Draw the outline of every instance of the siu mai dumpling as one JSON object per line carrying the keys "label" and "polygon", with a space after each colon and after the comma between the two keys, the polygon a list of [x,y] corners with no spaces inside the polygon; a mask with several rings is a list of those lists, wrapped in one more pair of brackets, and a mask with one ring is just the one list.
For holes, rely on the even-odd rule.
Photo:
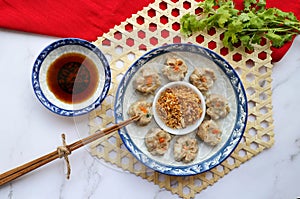
{"label": "siu mai dumpling", "polygon": [[178,58],[172,57],[173,58],[168,58],[165,65],[164,66],[162,70],[163,74],[171,81],[179,81],[183,80],[188,70],[188,68],[184,61],[183,60]]}
{"label": "siu mai dumpling", "polygon": [[230,106],[229,108],[228,102],[226,98],[218,94],[212,94],[207,97],[206,102],[207,110],[207,114],[212,118],[210,119],[216,120],[221,119],[227,116],[230,111]]}
{"label": "siu mai dumpling", "polygon": [[148,101],[141,101],[143,100],[135,102],[129,107],[128,114],[131,117],[138,115],[141,116],[136,122],[136,124],[140,126],[144,126],[151,122],[152,116],[152,103],[146,102]]}
{"label": "siu mai dumpling", "polygon": [[151,93],[153,93],[161,84],[160,78],[156,70],[152,67],[144,67],[146,68],[142,68],[140,72],[138,73],[136,78],[134,80],[133,84],[134,88],[141,92],[146,94]]}
{"label": "siu mai dumpling", "polygon": [[171,135],[165,131],[159,128],[151,128],[147,133],[145,137],[145,144],[149,152],[153,155],[158,155],[160,156],[165,154],[169,147],[171,138]]}
{"label": "siu mai dumpling", "polygon": [[213,84],[216,79],[216,77],[214,71],[208,68],[198,69],[197,67],[192,73],[189,78],[189,81],[202,92],[206,93],[213,85]]}
{"label": "siu mai dumpling", "polygon": [[181,161],[185,163],[188,163],[194,160],[198,153],[198,148],[199,148],[197,140],[194,138],[192,138],[187,135],[183,136],[178,137],[174,145],[174,157],[176,161]]}
{"label": "siu mai dumpling", "polygon": [[202,140],[206,143],[212,146],[214,146],[220,143],[221,142],[221,138],[222,132],[216,122],[212,120],[205,120],[199,127],[197,133],[197,134],[201,140]]}

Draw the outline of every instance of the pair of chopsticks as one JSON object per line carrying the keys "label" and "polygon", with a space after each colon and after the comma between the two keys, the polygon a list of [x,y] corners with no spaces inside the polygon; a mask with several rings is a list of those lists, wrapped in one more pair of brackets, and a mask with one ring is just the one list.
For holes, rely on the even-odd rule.
{"label": "pair of chopsticks", "polygon": [[[56,150],[43,156],[8,171],[4,173],[0,174],[0,186],[12,181],[13,180],[24,175],[25,174],[38,168],[58,158],[62,157],[59,151],[60,150]],[[135,116],[133,117],[120,123],[104,129],[81,140],[75,142],[69,145],[68,145],[63,146],[68,150],[68,155],[73,151],[100,138],[113,132],[139,119],[140,116]]]}

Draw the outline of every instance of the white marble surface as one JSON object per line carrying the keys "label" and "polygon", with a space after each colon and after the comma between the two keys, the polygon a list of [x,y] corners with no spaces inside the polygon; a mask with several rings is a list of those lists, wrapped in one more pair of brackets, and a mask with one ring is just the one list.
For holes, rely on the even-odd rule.
{"label": "white marble surface", "polygon": [[[44,47],[57,39],[50,37],[0,29],[0,57],[1,79],[0,87],[1,95],[0,102],[2,106],[0,120],[1,127],[0,134],[0,173],[22,164],[54,150],[61,144],[60,134],[64,132],[67,136],[67,142],[70,143],[80,138],[77,127],[82,130],[79,123],[78,127],[72,118],[66,118],[58,116],[50,112],[42,106],[35,96],[31,84],[31,72],[33,63],[37,55]],[[212,186],[196,195],[197,199],[205,198],[258,199],[295,199],[300,196],[300,120],[298,114],[300,110],[299,102],[300,98],[300,36],[298,36],[289,51],[281,61],[275,64],[273,75],[273,99],[275,134],[275,143],[273,147],[260,154],[231,172]],[[94,158],[90,155],[86,148],[73,152],[70,158],[72,170],[70,181],[65,179],[65,165],[63,160],[57,160],[19,179],[0,187],[0,199],[41,199],[55,198],[64,199],[98,198],[125,199],[129,198],[138,199],[171,199],[179,197],[149,182]],[[87,118],[83,117],[79,119],[83,125]]]}

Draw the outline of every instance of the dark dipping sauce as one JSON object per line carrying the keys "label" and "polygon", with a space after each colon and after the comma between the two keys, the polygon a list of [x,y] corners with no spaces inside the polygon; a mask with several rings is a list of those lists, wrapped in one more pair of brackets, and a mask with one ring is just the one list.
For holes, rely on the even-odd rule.
{"label": "dark dipping sauce", "polygon": [[46,79],[47,77],[47,84],[50,90],[56,97],[56,98],[65,103],[72,104],[80,103],[86,100],[92,96],[95,92],[97,88],[99,80],[99,73],[97,67],[93,61],[89,58],[79,53],[67,53],[57,58],[50,66],[47,72]]}

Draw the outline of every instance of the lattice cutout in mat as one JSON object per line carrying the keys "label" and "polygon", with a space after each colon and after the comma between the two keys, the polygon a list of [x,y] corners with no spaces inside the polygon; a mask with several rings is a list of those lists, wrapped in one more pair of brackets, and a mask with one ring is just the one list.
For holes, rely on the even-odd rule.
{"label": "lattice cutout in mat", "polygon": [[113,134],[95,142],[91,146],[91,152],[94,156],[116,165],[119,167],[156,184],[184,198],[192,198],[202,190],[213,184],[225,175],[265,149],[270,148],[274,142],[271,94],[271,74],[272,68],[269,43],[266,42],[260,46],[256,46],[254,50],[250,52],[246,51],[243,47],[237,45],[233,52],[224,47],[220,39],[222,32],[215,30],[207,32],[203,32],[189,38],[183,38],[180,34],[180,25],[179,23],[181,16],[189,12],[200,12],[197,8],[197,2],[190,2],[182,0],[170,0],[160,1],[158,0],[108,32],[94,42],[104,53],[111,65],[112,75],[112,85],[108,96],[101,106],[90,114],[89,123],[91,134],[107,125],[114,123],[113,110],[114,96],[120,80],[130,65],[147,50],[166,44],[183,42],[182,43],[190,42],[201,45],[223,55],[225,59],[229,61],[236,70],[241,78],[247,92],[249,111],[246,131],[241,142],[231,156],[225,160],[222,164],[211,170],[204,173],[188,177],[178,177],[161,174],[147,168],[136,160],[127,150],[119,137],[117,131]]}

